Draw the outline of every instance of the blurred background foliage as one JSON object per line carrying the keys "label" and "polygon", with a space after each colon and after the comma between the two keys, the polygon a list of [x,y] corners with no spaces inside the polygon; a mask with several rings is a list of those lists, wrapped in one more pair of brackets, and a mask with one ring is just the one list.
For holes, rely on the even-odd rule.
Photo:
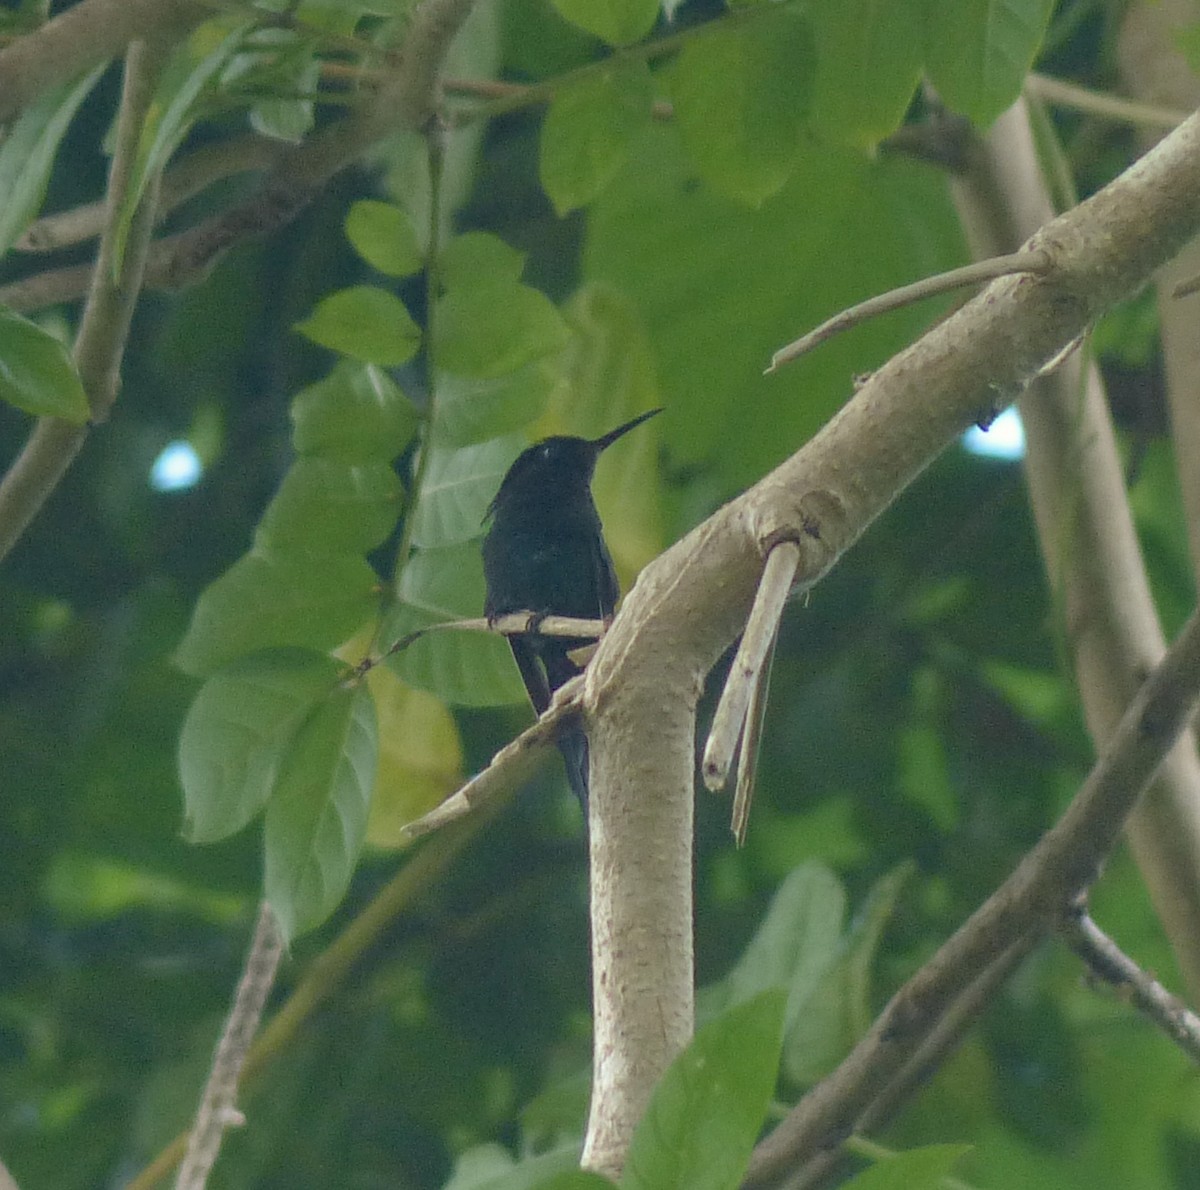
{"label": "blurred background foliage", "polygon": [[[400,201],[419,219],[410,142],[396,141],[337,179],[300,218],[268,241],[240,246],[192,289],[141,298],[114,417],[96,433],[0,575],[0,1154],[26,1190],[121,1186],[188,1120],[237,977],[263,879],[258,826],[208,847],[186,843],[176,757],[182,719],[199,685],[172,663],[201,592],[242,555],[294,458],[289,408],[297,393],[328,375],[335,357],[292,329],[335,289],[381,281],[350,245],[343,224],[356,199]],[[1006,874],[1062,808],[1092,761],[1025,499],[1019,463],[950,449],[785,621],[775,662],[755,809],[745,850],[732,849],[725,802],[698,791],[698,981],[713,986],[732,970],[789,872],[816,863],[827,908],[839,899],[827,967],[803,1013],[811,1042],[784,1093],[832,1066],[873,1009]],[[597,433],[626,415],[620,399],[668,407],[632,474],[597,477],[614,553],[631,569],[800,446],[869,372],[938,313],[922,307],[858,329],[776,378],[760,375],[773,349],[849,302],[961,261],[964,251],[937,167],[806,131],[796,166],[774,192],[748,204],[706,181],[670,121],[648,123],[587,206],[559,216],[539,181],[540,109],[519,109],[451,135],[454,231],[485,230],[525,255],[523,280],[557,302],[574,333],[599,317],[610,337],[599,363],[578,358],[597,339],[576,338],[556,367],[591,377],[520,408],[510,431]],[[423,889],[242,1097],[251,1126],[230,1135],[213,1183],[222,1187],[438,1187],[464,1152],[483,1170],[579,1134],[586,1101],[590,1002],[584,838],[557,766],[501,810]],[[1086,985],[1074,957],[1049,944],[1024,965],[962,1049],[893,1127],[887,1143],[971,1142],[959,1172],[977,1186],[1158,1188],[1200,1186],[1200,1106],[1196,1076],[1178,1052],[1120,1002]],[[272,1003],[282,1004],[314,958],[413,856],[395,843],[398,824],[478,768],[529,719],[523,707],[445,707],[380,671],[373,678],[393,802],[374,807],[367,854],[334,918],[293,945]],[[1112,384],[1147,561],[1169,630],[1194,602],[1161,409],[1152,301],[1143,297],[1105,321],[1092,343]],[[554,77],[606,52],[541,0],[505,0],[473,21],[466,55],[521,83]],[[1112,86],[1115,3],[1065,0],[1053,16],[1039,68],[1099,89]],[[68,208],[102,193],[103,143],[120,79],[112,68],[71,125],[52,172],[47,209]],[[1173,962],[1130,860],[1118,853],[1095,892],[1095,915],[1143,965],[1178,987]],[[1055,113],[1054,125],[1084,193],[1122,169],[1134,150],[1129,130],[1082,115]],[[158,491],[151,468],[172,441],[189,442],[203,469],[194,485]],[[192,149],[245,127],[245,108],[206,119],[184,147]],[[0,454],[11,460],[27,433],[28,418],[0,408]],[[227,200],[237,181],[204,193],[172,219],[185,222]],[[393,372],[419,413],[425,404],[419,362]],[[19,279],[45,262],[12,252],[0,280]],[[678,11],[684,28],[720,13],[702,0]],[[425,298],[417,283],[395,284],[419,322]],[[70,328],[76,306],[39,313],[43,326]],[[383,580],[394,558],[395,539],[369,556]],[[413,476],[411,451],[395,462],[404,485]]]}

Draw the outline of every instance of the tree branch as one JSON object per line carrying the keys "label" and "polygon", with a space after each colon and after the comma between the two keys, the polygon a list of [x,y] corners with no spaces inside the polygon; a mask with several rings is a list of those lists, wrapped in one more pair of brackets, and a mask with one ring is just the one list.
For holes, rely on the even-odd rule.
{"label": "tree branch", "polygon": [[[1026,473],[1042,552],[1074,666],[1087,723],[1097,754],[1103,749],[1143,677],[1162,657],[1165,647],[1126,495],[1123,469],[1100,377],[1095,367],[1075,358],[1058,372],[1032,386],[1021,404],[1027,444]],[[1131,817],[1128,828],[1131,847],[1193,996],[1200,994],[1200,765],[1190,738],[1175,748],[1156,784]],[[972,166],[951,183],[975,251],[986,256],[1012,247],[1053,214],[1022,103],[996,122],[986,144],[975,149]]]}
{"label": "tree branch", "polygon": [[[253,196],[190,229],[155,245],[147,258],[142,248],[149,236],[150,195],[141,205],[146,213],[136,248],[132,229],[125,261],[126,273],[121,288],[132,309],[134,265],[138,266],[136,277],[149,285],[177,287],[201,277],[226,250],[247,238],[272,231],[292,219],[318,192],[325,182],[382,137],[401,128],[422,128],[435,116],[437,71],[454,35],[472,7],[474,0],[426,0],[415,9],[394,72],[377,93],[374,102],[287,152]],[[47,418],[37,428],[0,488],[0,558],[10,549],[56,485],[80,447],[87,432]],[[119,351],[107,375],[94,377],[98,392],[115,391]],[[103,239],[96,269],[88,273],[94,287],[105,284],[105,243]],[[63,278],[44,277],[42,287],[58,285],[60,294]],[[110,185],[110,212],[118,211],[117,191]],[[93,399],[93,408],[106,414],[109,401]],[[79,279],[80,271],[71,271],[71,279]],[[119,179],[114,157],[114,180]],[[0,292],[0,302],[10,295]]]}
{"label": "tree branch", "polygon": [[1101,930],[1090,916],[1085,898],[1081,898],[1067,911],[1059,930],[1067,945],[1083,960],[1094,977],[1108,984],[1129,1001],[1175,1042],[1195,1061],[1200,1062],[1200,1018],[1183,1003],[1121,951],[1117,944]]}
{"label": "tree branch", "polygon": [[[585,1165],[610,1173],[621,1167],[630,1138],[656,1080],[690,1035],[692,1004],[691,935],[691,820],[695,697],[707,672],[744,626],[762,566],[760,543],[775,529],[789,528],[813,543],[797,574],[799,586],[813,584],[937,454],[980,417],[1010,402],[1104,310],[1136,290],[1200,228],[1200,118],[1192,117],[1119,178],[1040,231],[1026,247],[1047,253],[1052,264],[1047,274],[1002,277],[877,371],[804,449],[645,568],[585,673],[584,711],[592,747],[591,872],[596,1055]],[[681,692],[665,708],[661,690]]]}
{"label": "tree branch", "polygon": [[1184,728],[1200,697],[1200,613],[1195,613],[1131,704],[1107,749],[1060,820],[1025,857],[1011,876],[894,996],[853,1051],[834,1073],[807,1094],[776,1130],[755,1151],[745,1185],[761,1186],[781,1175],[792,1164],[837,1143],[858,1125],[861,1116],[931,1038],[943,1017],[995,960],[1015,946],[1028,947],[1053,928],[1070,909],[1070,904],[1096,877],[1128,814]]}
{"label": "tree branch", "polygon": [[283,950],[283,942],[269,905],[263,901],[232,1011],[226,1022],[200,1103],[176,1184],[177,1190],[203,1190],[227,1128],[244,1122],[236,1108],[238,1085],[243,1065],[257,1029]]}
{"label": "tree branch", "polygon": [[84,0],[0,51],[0,121],[9,120],[39,94],[78,77],[95,66],[122,53],[132,40],[161,38],[170,43],[211,14],[210,9],[195,0]]}
{"label": "tree branch", "polygon": [[[118,269],[114,269],[117,230],[135,166],[140,135],[166,52],[166,43],[133,42],[126,57],[124,81],[108,188],[106,223],[88,298],[75,341],[74,358],[90,406],[92,425],[105,419],[117,394],[120,365],[136,298],[141,284],[157,199],[157,176],[150,178],[129,227],[124,254]],[[20,455],[0,482],[0,560],[9,552],[56,486],[82,445],[90,428],[55,418],[41,417]]]}

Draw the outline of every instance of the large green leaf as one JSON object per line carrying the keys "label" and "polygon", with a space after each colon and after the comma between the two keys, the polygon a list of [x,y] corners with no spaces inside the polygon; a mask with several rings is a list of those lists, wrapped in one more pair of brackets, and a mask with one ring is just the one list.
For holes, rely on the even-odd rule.
{"label": "large green leaf", "polygon": [[577,1144],[561,1145],[551,1150],[516,1161],[503,1146],[493,1143],[479,1145],[465,1151],[456,1159],[452,1176],[444,1185],[443,1190],[604,1190],[614,1184],[595,1173],[578,1169],[579,1153]]}
{"label": "large green leaf", "polygon": [[783,1054],[783,1071],[792,1082],[800,1086],[816,1081],[830,1071],[869,1027],[872,1016],[871,969],[887,922],[891,919],[904,884],[911,874],[911,864],[901,864],[878,880],[841,943],[834,961],[819,972],[810,967],[806,981],[806,994],[789,1000],[789,1010]]}
{"label": "large green leaf", "polygon": [[106,63],[97,67],[75,82],[51,89],[38,97],[11,125],[0,147],[0,256],[4,255],[37,214],[41,206],[60,143],[74,114],[106,68]]}
{"label": "large green leaf", "polygon": [[929,0],[928,8],[925,57],[929,77],[944,104],[968,116],[977,126],[986,126],[1015,101],[1042,42],[1054,5],[1054,0]]}
{"label": "large green leaf", "polygon": [[266,805],[292,734],[319,702],[331,694],[344,668],[326,655],[300,650],[275,650],[239,658],[209,678],[200,689],[185,718],[179,744],[179,768],[185,803],[185,836],[193,843],[213,842],[239,831]]}
{"label": "large green leaf", "polygon": [[86,422],[90,412],[86,395],[69,353],[63,344],[36,324],[5,308],[0,307],[0,399],[33,415],[58,417],[76,423]]}
{"label": "large green leaf", "polygon": [[386,373],[374,365],[342,359],[326,377],[300,391],[292,401],[293,445],[300,454],[325,456],[350,462],[390,461],[401,453],[416,431],[417,416],[411,402]]}
{"label": "large green leaf", "polygon": [[835,4],[818,4],[806,9],[814,29],[817,52],[811,121],[819,135],[854,145],[872,146],[896,129],[903,120],[921,75],[924,46],[923,32],[924,0],[844,0]]}
{"label": "large green leaf", "polygon": [[175,663],[189,674],[206,676],[239,655],[272,647],[295,645],[326,651],[347,640],[378,606],[378,577],[362,556],[267,552],[256,546],[201,592],[186,633],[175,654]]}
{"label": "large green leaf", "polygon": [[378,287],[361,285],[337,291],[320,300],[309,317],[297,323],[294,328],[315,343],[367,363],[383,366],[397,366],[410,360],[419,346],[421,331],[397,296]]}
{"label": "large green leaf", "polygon": [[858,153],[830,146],[806,145],[786,186],[756,212],[721,198],[695,182],[673,130],[656,125],[643,134],[628,167],[591,206],[585,250],[584,277],[611,282],[636,308],[657,356],[659,381],[671,415],[660,420],[674,461],[704,470],[712,498],[744,487],[800,446],[853,393],[853,377],[880,365],[941,308],[914,307],[853,329],[773,376],[761,374],[773,351],[855,301],[962,262],[966,255],[940,172],[892,157],[870,163]]}
{"label": "large green leaf", "polygon": [[717,25],[690,38],[668,74],[679,132],[701,176],[718,192],[754,208],[780,190],[797,165],[802,118],[806,109],[814,56],[808,23],[792,13],[782,10],[737,24]]}
{"label": "large green leaf", "polygon": [[954,1166],[973,1146],[964,1144],[942,1144],[925,1146],[888,1156],[843,1184],[843,1190],[942,1190]]}
{"label": "large green leaf", "polygon": [[610,69],[590,74],[557,92],[546,113],[540,138],[539,171],[542,185],[560,215],[586,204],[616,175],[625,159],[634,135],[650,120],[654,86],[648,67],[641,61],[614,63]]}
{"label": "large green leaf", "polygon": [[433,442],[444,445],[467,445],[508,434],[527,425],[542,413],[559,374],[555,356],[536,360],[502,376],[483,378],[469,378],[442,371],[436,373],[436,393],[433,405]]}
{"label": "large green leaf", "polygon": [[482,532],[485,513],[506,471],[526,444],[525,438],[510,436],[463,447],[432,447],[418,505],[414,512],[413,542],[421,547],[440,547],[479,538]]}
{"label": "large green leaf", "polygon": [[641,39],[652,29],[658,14],[659,0],[552,0],[554,6],[567,20],[613,45],[623,45]]}
{"label": "large green leaf", "polygon": [[774,894],[765,917],[731,973],[705,997],[714,1010],[745,1001],[770,988],[784,988],[787,993],[786,1027],[790,1028],[799,1018],[822,978],[842,953],[842,931],[845,923],[846,895],[836,876],[823,865],[811,860],[792,871]]}
{"label": "large green leaf", "polygon": [[318,925],[335,909],[347,888],[363,844],[377,760],[378,736],[374,705],[365,683],[353,688],[341,687],[317,706],[296,730],[283,757],[267,809],[264,834],[265,892],[286,940]]}
{"label": "large green leaf", "polygon": [[673,1062],[661,1080],[634,1135],[620,1185],[627,1190],[732,1190],[740,1184],[748,1158],[760,1131],[774,1090],[782,1035],[785,998],[782,991],[771,990],[733,1008],[700,1029],[687,1049]]}
{"label": "large green leaf", "polygon": [[401,507],[402,491],[399,479],[389,462],[345,463],[335,459],[301,456],[294,462],[264,514],[254,538],[264,551],[282,552],[290,547],[312,553],[344,554],[369,551],[383,542],[395,528]]}
{"label": "large green leaf", "polygon": [[[592,284],[580,288],[563,311],[572,332],[570,344],[558,361],[561,380],[554,392],[551,409],[566,432],[594,438],[648,409],[663,405],[653,348],[635,307],[611,286]],[[616,443],[601,455],[591,488],[603,520],[606,539],[621,578],[627,583],[666,545],[659,460],[662,435],[661,418]]]}
{"label": "large green leaf", "polygon": [[[497,636],[478,632],[442,631],[426,636],[389,660],[407,683],[435,694],[451,704],[469,706],[514,705],[528,700],[506,641]],[[381,639],[386,646],[415,630],[441,621],[478,617],[483,613],[484,584],[479,544],[474,540],[445,548],[416,550],[407,565],[399,585],[399,604],[387,615]]]}

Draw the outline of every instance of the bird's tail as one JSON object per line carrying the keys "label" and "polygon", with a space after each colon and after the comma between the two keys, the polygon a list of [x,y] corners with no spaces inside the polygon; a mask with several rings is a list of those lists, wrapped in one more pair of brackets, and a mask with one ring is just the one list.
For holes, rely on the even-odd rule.
{"label": "bird's tail", "polygon": [[588,815],[588,779],[589,761],[588,742],[585,732],[580,728],[572,728],[561,734],[557,742],[564,760],[568,781],[573,792],[580,802],[583,812],[586,826]]}

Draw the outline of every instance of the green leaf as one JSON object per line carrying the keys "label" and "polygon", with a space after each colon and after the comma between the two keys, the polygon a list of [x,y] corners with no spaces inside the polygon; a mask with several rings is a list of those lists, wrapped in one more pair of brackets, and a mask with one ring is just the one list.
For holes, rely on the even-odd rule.
{"label": "green leaf", "polygon": [[397,205],[374,200],[361,200],[354,203],[348,212],[345,225],[346,235],[359,255],[376,270],[389,276],[404,277],[420,271],[424,262],[414,229],[406,211]]}
{"label": "green leaf", "polygon": [[941,100],[949,107],[969,117],[978,127],[985,127],[1018,98],[1025,77],[1035,59],[1054,8],[1054,0],[929,0],[925,57],[929,77]]}
{"label": "green leaf", "polygon": [[543,412],[550,394],[560,374],[555,358],[541,358],[503,376],[478,379],[459,376],[443,371],[435,373],[436,392],[433,404],[433,441],[448,445],[467,445],[508,434],[527,425]]}
{"label": "green leaf", "polygon": [[239,658],[209,678],[198,692],[185,717],[179,745],[179,769],[185,804],[185,835],[191,843],[210,843],[239,831],[267,804],[285,748],[298,725],[335,687],[344,667],[325,655],[301,650],[274,650]]}
{"label": "green leaf", "polygon": [[420,343],[420,330],[399,298],[387,291],[374,286],[355,286],[332,293],[320,301],[309,318],[296,324],[294,328],[315,343],[359,360],[383,366],[397,366],[412,358]]}
{"label": "green leaf", "polygon": [[453,1173],[442,1190],[603,1190],[614,1185],[599,1175],[578,1169],[579,1149],[577,1144],[561,1145],[549,1151],[516,1161],[503,1146],[492,1143],[478,1145],[460,1154],[455,1161]]}
{"label": "green leaf", "polygon": [[[808,439],[852,393],[852,376],[878,366],[913,338],[942,305],[913,307],[846,332],[776,375],[761,375],[773,351],[829,316],[870,295],[962,263],[966,254],[940,171],[890,157],[872,162],[845,147],[805,145],[798,167],[782,190],[754,213],[696,184],[673,130],[655,125],[643,132],[629,166],[589,208],[584,254],[584,279],[609,283],[634,305],[654,351],[657,375],[670,416],[658,419],[675,464],[701,467],[714,500],[746,487]],[[721,345],[718,351],[697,350],[708,343]]]}
{"label": "green leaf", "polygon": [[283,757],[266,814],[264,834],[265,872],[263,889],[287,941],[323,922],[343,898],[362,848],[378,752],[378,735],[373,701],[364,683],[355,688],[341,687],[316,707],[295,732]]}
{"label": "green leaf", "polygon": [[964,1144],[943,1144],[925,1146],[888,1156],[842,1184],[842,1190],[941,1190],[955,1165],[973,1146]]}
{"label": "green leaf", "polygon": [[672,1063],[655,1090],[648,1107],[635,1132],[620,1185],[626,1190],[731,1190],[739,1185],[774,1091],[782,1035],[785,998],[780,990],[771,990],[735,1007],[700,1029],[687,1049]]}
{"label": "green leaf", "polygon": [[817,52],[811,119],[818,134],[845,143],[869,148],[896,129],[902,122],[920,78],[924,52],[923,32],[924,0],[845,0],[836,4],[817,4],[806,10],[814,29]]}
{"label": "green leaf", "polygon": [[184,139],[199,113],[199,99],[206,86],[223,67],[241,43],[250,22],[244,21],[222,36],[218,22],[210,22],[200,26],[179,48],[164,71],[143,124],[129,185],[118,213],[113,242],[113,272],[117,276],[122,266],[129,228],[150,177],[163,167]]}
{"label": "green leaf", "polygon": [[545,115],[539,145],[539,171],[541,183],[560,216],[589,202],[611,181],[625,161],[633,137],[650,120],[654,86],[648,66],[640,61],[613,64],[612,68],[588,76],[556,93]]}
{"label": "green leaf", "polygon": [[401,507],[402,489],[398,476],[388,462],[350,463],[325,458],[300,456],[290,468],[256,531],[255,542],[266,552],[285,552],[290,545],[312,553],[365,553],[382,543],[395,527]]}
{"label": "green leaf", "polygon": [[789,1029],[799,1018],[821,979],[841,954],[847,898],[839,880],[827,867],[815,861],[808,861],[791,872],[777,890],[759,928],[721,987],[725,1004],[738,1004],[770,988],[784,988],[787,993],[786,1025]]}
{"label": "green leaf", "polygon": [[0,399],[26,412],[39,416],[57,417],[80,425],[88,420],[90,411],[86,395],[69,353],[63,344],[36,324],[5,308],[0,307]]}
{"label": "green leaf", "polygon": [[420,547],[440,547],[479,538],[482,532],[485,513],[506,471],[527,443],[525,439],[510,436],[459,448],[433,446],[418,505],[414,511],[413,542]]}
{"label": "green leaf", "polygon": [[904,884],[911,876],[912,865],[906,862],[879,878],[843,940],[835,962],[824,971],[801,1003],[789,1003],[788,1023],[783,1054],[783,1068],[789,1080],[800,1085],[814,1082],[830,1071],[869,1027],[872,1018],[871,967],[886,925],[893,913]]}
{"label": "green leaf", "polygon": [[108,66],[105,62],[74,83],[54,88],[39,96],[12,124],[0,146],[0,256],[6,253],[40,210],[60,143],[75,112]]}
{"label": "green leaf", "polygon": [[349,462],[390,461],[399,455],[411,440],[417,426],[417,414],[410,401],[385,372],[372,365],[343,360],[337,364],[328,376],[300,391],[292,401],[293,444],[298,453],[309,455],[318,455]]}
{"label": "green leaf", "polygon": [[808,24],[790,12],[777,11],[748,22],[702,31],[688,41],[668,75],[680,134],[702,177],[718,192],[753,208],[780,190],[797,165],[802,117],[806,109],[814,56]]}
{"label": "green leaf", "polygon": [[378,604],[378,576],[361,556],[266,552],[257,547],[245,555],[202,592],[174,660],[183,671],[203,677],[242,654],[277,646],[300,646],[326,651],[345,641],[374,612]]}
{"label": "green leaf", "polygon": [[558,310],[542,293],[528,286],[503,282],[450,290],[438,303],[434,321],[434,359],[438,368],[471,378],[490,378],[511,373],[533,361],[560,351],[567,341],[567,331]]}
{"label": "green leaf", "polygon": [[[561,378],[552,398],[552,411],[560,415],[566,432],[592,438],[664,402],[657,381],[654,351],[636,307],[611,286],[587,283],[572,297],[564,312],[572,333],[570,343],[558,360]],[[619,573],[627,582],[665,547],[659,455],[660,430],[654,422],[602,453],[591,487],[603,520],[606,539]]]}
{"label": "green leaf", "polygon": [[573,24],[613,45],[624,45],[641,39],[652,29],[658,16],[659,0],[551,0],[559,13]]}
{"label": "green leaf", "polygon": [[447,290],[468,289],[473,286],[504,282],[518,282],[524,269],[526,256],[494,235],[483,232],[469,232],[452,238],[441,250],[438,264],[440,284]]}
{"label": "green leaf", "polygon": [[[409,684],[428,691],[454,705],[469,706],[517,705],[528,701],[507,642],[492,633],[444,631],[425,636],[388,661]],[[386,617],[380,640],[388,644],[415,630],[442,621],[481,616],[483,607],[484,583],[479,543],[473,541],[447,547],[414,551],[399,582],[399,603]]]}

